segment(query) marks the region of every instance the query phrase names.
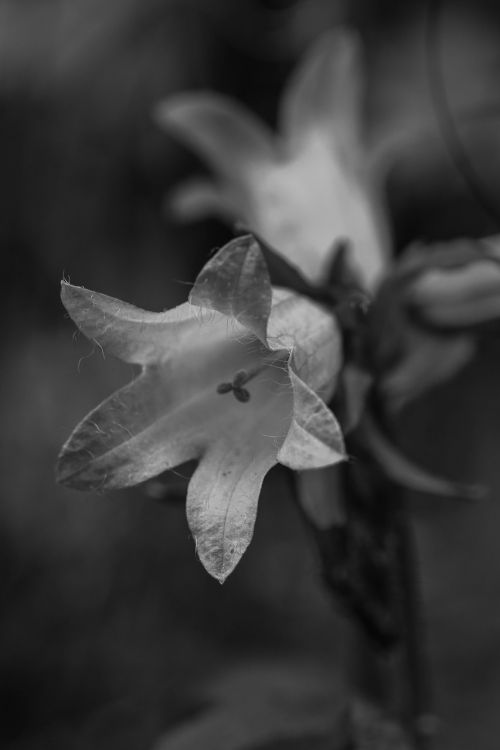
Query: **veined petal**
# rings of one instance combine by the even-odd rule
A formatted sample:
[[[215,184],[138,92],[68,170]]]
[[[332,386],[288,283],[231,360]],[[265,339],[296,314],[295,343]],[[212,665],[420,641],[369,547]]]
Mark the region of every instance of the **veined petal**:
[[[80,329],[89,339],[97,341],[104,350],[125,361],[136,364],[144,364],[164,358],[166,352],[171,352],[177,348],[184,334],[192,328],[199,326],[199,314],[187,303],[170,310],[160,313],[149,312],[107,295],[69,284],[63,281],[61,285],[61,299],[70,316]]]
[[[272,349],[286,349],[292,353],[291,367],[303,381],[326,401],[330,398],[334,391],[338,375],[343,359],[341,333],[335,317],[321,306],[288,290],[273,288],[273,303],[267,331],[267,344]]]
[[[197,552],[207,571],[222,583],[238,563],[252,538],[259,496],[264,476],[277,461],[278,452],[289,427],[292,408],[292,392],[289,386],[289,376],[286,366],[269,368],[257,378],[252,387],[252,403],[241,407],[240,417],[218,433],[217,438],[208,448],[190,482],[187,501],[188,522],[195,539]]]
[[[134,485],[157,475],[166,470],[198,456],[200,451],[198,431],[197,413],[203,394],[197,394],[198,398],[183,404],[177,403],[165,390],[162,374],[158,368],[149,368],[146,372],[103,402],[82,420],[63,447],[56,468],[57,481],[76,489],[116,489]]]
[[[233,318],[250,330],[262,341],[266,341],[267,323],[271,309],[272,291],[266,264],[259,246],[251,235],[234,239],[217,252],[215,256],[207,262],[197,278],[189,298],[192,304],[211,309]]]
[[[257,370],[259,377],[252,382],[252,399],[260,381],[265,376],[275,392],[274,381],[283,371],[276,362],[266,364],[267,351],[258,340],[235,337],[221,323],[208,320],[199,327],[199,340],[192,341],[193,349],[157,365],[148,366],[140,376],[106,400],[86,417],[76,428],[63,448],[58,462],[57,477],[62,484],[81,489],[112,489],[134,485],[188,460],[199,457],[220,435],[233,434],[235,424],[242,422],[253,424],[253,405],[242,404],[230,394],[221,395],[216,388],[222,382],[231,380],[235,372]],[[283,352],[282,362],[286,361],[287,352]]]
[[[289,431],[278,455],[278,461],[292,469],[297,470],[319,468],[332,465],[346,459],[345,448],[340,427],[334,416],[322,400],[302,381],[294,373],[290,372],[291,383],[293,390],[293,417]]]
[[[204,158],[215,173],[230,183],[245,182],[250,174],[259,173],[262,164],[268,164],[274,161],[277,155],[274,135],[250,110],[221,95],[209,91],[192,93],[178,94],[161,103],[156,110],[156,118],[161,126],[178,137],[184,143]]]
[[[321,400],[296,373],[306,378],[317,391],[327,391],[336,378],[341,361],[340,336],[335,318],[318,305],[287,290],[273,290],[259,245],[249,236],[233,241],[219,251],[201,272],[193,288],[191,302],[168,313],[150,314],[114,299],[65,284],[63,294],[68,310],[82,330],[118,356],[143,365],[143,372],[137,379],[102,403],[79,424],[63,448],[57,468],[59,482],[81,489],[119,488],[136,484],[192,458],[201,458],[188,490],[188,517],[200,557],[208,571],[222,582],[234,568],[251,539],[260,487],[267,471],[279,460],[297,469],[329,465],[343,459],[343,443],[336,420]]]
[[[325,33],[313,46],[289,81],[282,98],[280,110],[280,130],[291,145],[291,150],[313,129],[321,128],[334,141],[337,148],[342,144],[356,142],[359,136],[361,118],[362,78],[359,41],[356,35],[346,29],[337,29]]]

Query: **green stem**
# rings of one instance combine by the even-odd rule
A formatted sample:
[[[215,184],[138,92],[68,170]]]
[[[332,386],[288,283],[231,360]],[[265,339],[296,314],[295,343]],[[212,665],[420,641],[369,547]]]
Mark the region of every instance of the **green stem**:
[[[415,543],[407,508],[399,498],[399,508],[396,521],[397,535],[398,585],[399,592],[403,658],[402,668],[403,688],[407,687],[404,711],[404,719],[407,724],[417,750],[430,750],[433,744],[436,721],[432,711],[431,692],[425,634],[422,619],[420,591]]]

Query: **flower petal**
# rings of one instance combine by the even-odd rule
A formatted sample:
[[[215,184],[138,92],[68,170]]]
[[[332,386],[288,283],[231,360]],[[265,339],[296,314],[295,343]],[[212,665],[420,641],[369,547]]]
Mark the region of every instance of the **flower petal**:
[[[284,289],[274,289],[272,311],[268,322],[267,337],[268,346],[272,349],[286,349],[293,353],[292,368],[303,381],[326,401],[331,397],[335,388],[338,374],[343,360],[341,333],[336,318],[322,306],[306,298]]]
[[[309,130],[321,128],[332,137],[338,147],[342,142],[350,144],[358,140],[361,117],[362,79],[359,41],[356,35],[346,29],[335,29],[324,34],[311,49],[288,83],[283,96],[280,109],[280,128],[286,138],[293,143],[300,141]]]
[[[500,264],[495,260],[487,258],[479,258],[474,261],[460,267],[444,269],[434,268],[423,273],[412,285],[409,298],[410,304],[414,305],[425,321],[436,326],[454,329],[462,328],[500,319]]]
[[[259,378],[258,393],[252,393],[252,403],[242,406],[240,419],[219,432],[203,456],[190,482],[187,501],[187,513],[188,521],[196,543],[196,549],[201,561],[208,572],[222,583],[237,565],[252,538],[259,496],[264,476],[277,461],[277,454],[288,429],[292,407],[292,394],[289,385],[287,368],[272,368],[272,376]]]
[[[107,295],[69,284],[63,281],[61,285],[61,299],[70,316],[80,329],[88,338],[96,341],[108,352],[127,362],[138,364],[144,364],[162,359],[167,351],[177,346],[184,333],[193,326],[199,325],[199,319],[195,310],[186,303],[166,312],[159,313],[149,312]]]
[[[233,318],[250,330],[262,341],[266,341],[267,323],[271,309],[272,291],[268,271],[259,245],[251,235],[234,239],[215,254],[206,264],[198,276],[189,298],[192,304],[215,310]]]
[[[278,462],[295,470],[319,468],[335,464],[346,459],[345,448],[340,427],[332,413],[321,399],[302,381],[294,373],[290,372],[291,383],[293,390],[293,417],[289,431],[278,455]]]
[[[149,368],[146,372],[108,398],[82,420],[63,447],[56,468],[57,482],[76,489],[116,489],[134,485],[159,474],[165,470],[197,457],[200,451],[199,441],[197,437],[196,404],[192,402],[179,409],[179,405],[168,399],[160,371],[156,368]]]
[[[188,522],[196,542],[196,551],[208,573],[223,583],[238,563],[252,539],[259,497],[264,476],[276,462],[276,457],[266,451],[249,454],[244,446],[227,443],[223,446],[219,443],[216,450],[208,453],[202,460],[189,485],[187,500],[187,512]]]
[[[156,109],[156,119],[160,125],[198,153],[209,165],[215,173],[229,183],[245,183],[250,173],[254,174],[259,171],[262,164],[267,164],[277,159],[274,135],[251,111],[227,98],[212,92],[197,92],[176,95],[161,103]]]
[[[201,219],[212,216],[217,216],[226,220],[234,220],[238,215],[238,207],[231,205],[231,196],[212,180],[198,178],[186,181],[172,190],[165,199],[165,210],[179,221],[189,221]]]
[[[251,428],[255,423],[255,404],[259,404],[259,377],[252,382],[252,404],[246,406],[229,394],[225,397],[217,393],[217,384],[231,379],[235,371],[242,369],[251,370],[254,365],[261,367],[260,378],[271,368],[261,361],[267,352],[255,339],[233,339],[227,329],[227,322],[208,323],[200,325],[192,349],[158,365],[148,366],[140,376],[99,405],[78,425],[64,446],[58,461],[57,478],[60,483],[79,489],[114,489],[137,484],[181,463],[200,456],[221,434],[233,435],[235,426],[243,422]],[[274,366],[269,386],[271,395],[277,390],[276,383],[284,369]],[[199,349],[200,343],[205,344],[205,349]]]

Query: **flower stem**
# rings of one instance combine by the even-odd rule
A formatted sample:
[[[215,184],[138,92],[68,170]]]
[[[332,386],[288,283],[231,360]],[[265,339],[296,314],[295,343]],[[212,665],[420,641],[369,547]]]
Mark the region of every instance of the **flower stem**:
[[[414,536],[406,504],[399,499],[399,508],[396,519],[397,537],[397,548],[396,553],[399,596],[400,619],[402,631],[402,687],[407,688],[403,707],[404,719],[407,724],[417,750],[431,750],[436,729],[436,720],[431,707],[431,691],[420,596],[417,560]]]

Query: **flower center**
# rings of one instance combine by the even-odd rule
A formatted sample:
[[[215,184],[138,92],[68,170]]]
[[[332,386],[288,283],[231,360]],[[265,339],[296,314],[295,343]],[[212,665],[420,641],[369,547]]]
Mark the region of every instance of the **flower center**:
[[[278,361],[282,361],[282,355],[277,357],[271,358],[254,368],[247,370],[243,369],[236,372],[231,382],[221,382],[216,389],[218,394],[223,394],[232,393],[236,399],[242,403],[248,402],[251,397],[250,391],[244,386],[257,376],[267,367]]]

